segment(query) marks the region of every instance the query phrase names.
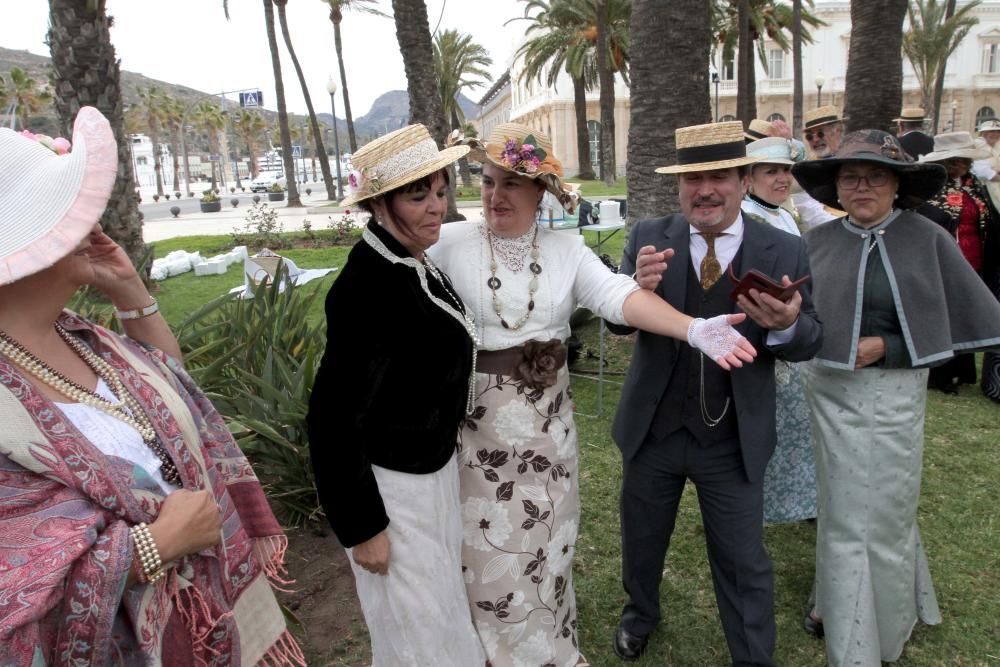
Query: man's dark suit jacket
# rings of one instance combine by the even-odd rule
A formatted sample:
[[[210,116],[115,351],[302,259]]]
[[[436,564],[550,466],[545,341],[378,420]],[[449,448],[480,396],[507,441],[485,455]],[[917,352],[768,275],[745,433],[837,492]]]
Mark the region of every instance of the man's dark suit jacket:
[[[934,148],[934,139],[929,135],[920,131],[910,131],[898,138],[901,145],[906,152],[915,160],[924,155],[933,152]]]
[[[775,446],[775,397],[774,358],[793,362],[808,360],[821,348],[821,329],[811,298],[811,290],[808,280],[801,289],[803,300],[793,339],[786,344],[770,348],[765,343],[768,332],[748,318],[736,328],[756,347],[758,355],[754,362],[732,372],[732,387],[744,465],[749,481],[755,481],[761,477]],[[659,402],[665,391],[683,342],[646,332],[639,332],[614,422],[612,434],[625,459],[630,459],[640,448],[651,426]],[[637,250],[645,245],[654,245],[658,251],[672,247],[676,253],[655,292],[679,310],[683,310],[690,262],[689,224],[681,214],[637,222],[632,229],[625,247],[621,273],[634,273]],[[740,266],[743,273],[753,267],[780,282],[782,274],[795,279],[810,272],[802,239],[744,216],[744,233]],[[616,333],[629,333],[635,329],[609,324],[609,328]],[[740,312],[734,301],[731,312]],[[721,280],[729,280],[727,272]]]

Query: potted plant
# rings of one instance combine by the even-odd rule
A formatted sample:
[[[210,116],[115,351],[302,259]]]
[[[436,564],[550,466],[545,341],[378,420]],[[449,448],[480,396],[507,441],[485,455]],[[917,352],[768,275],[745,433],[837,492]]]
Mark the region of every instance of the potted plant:
[[[282,186],[275,182],[268,190],[268,201],[283,201],[285,198],[285,190]]]
[[[200,201],[200,208],[202,213],[216,212],[220,212],[222,202],[213,190],[209,189],[204,191]]]

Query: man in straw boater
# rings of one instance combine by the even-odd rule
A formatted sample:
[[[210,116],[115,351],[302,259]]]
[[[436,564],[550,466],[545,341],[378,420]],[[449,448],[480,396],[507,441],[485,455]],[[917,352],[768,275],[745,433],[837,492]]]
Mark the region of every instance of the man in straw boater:
[[[903,149],[915,160],[923,155],[934,151],[934,138],[923,132],[926,115],[923,108],[915,107],[911,108],[903,108],[899,117],[893,120],[897,123],[897,136]]]
[[[844,132],[844,118],[837,106],[827,105],[806,111],[803,117],[803,138],[805,142],[809,159],[825,159],[834,154],[838,148]],[[815,227],[825,222],[844,216],[843,212],[820,203],[803,190],[798,189],[792,195],[792,200],[799,214],[802,224],[807,228]]]
[[[732,301],[733,279],[754,269],[785,285],[810,272],[801,239],[741,215],[748,165],[741,122],[733,121],[677,129],[677,165],[656,169],[660,173],[677,174],[681,212],[637,222],[628,235],[621,272],[633,273],[642,287],[653,290],[678,309],[700,317],[743,311],[749,318],[736,328],[759,350],[756,361],[728,374],[719,372],[698,353],[658,335],[639,332],[612,433],[622,453],[624,472],[621,499],[623,582],[628,597],[614,640],[614,652],[624,660],[635,660],[645,651],[649,636],[660,620],[659,590],[665,558],[685,482],[690,479],[697,489],[720,617],[734,665],[773,665],[775,638],[772,565],[762,542],[762,476],[775,445],[775,358],[798,362],[811,358],[819,348],[822,330],[814,312],[807,282],[784,302],[754,289]],[[613,326],[618,334],[630,330]]]

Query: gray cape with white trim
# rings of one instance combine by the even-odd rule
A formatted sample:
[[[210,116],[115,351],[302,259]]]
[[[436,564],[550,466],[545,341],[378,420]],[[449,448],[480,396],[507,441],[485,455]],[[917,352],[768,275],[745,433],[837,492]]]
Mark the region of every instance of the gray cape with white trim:
[[[903,338],[914,367],[936,365],[962,352],[1000,347],[1000,304],[962,255],[954,239],[936,224],[913,211],[902,211],[875,227],[866,230],[852,225],[844,217],[825,223],[804,234],[812,274],[813,298],[817,313],[824,326],[823,346],[814,359],[825,366],[854,369],[860,328],[865,271],[871,244],[877,243],[890,283]]]

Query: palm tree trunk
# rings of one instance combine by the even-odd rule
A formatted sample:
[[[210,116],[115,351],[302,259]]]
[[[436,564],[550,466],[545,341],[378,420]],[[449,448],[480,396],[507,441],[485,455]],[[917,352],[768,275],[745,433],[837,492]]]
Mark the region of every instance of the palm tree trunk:
[[[171,131],[171,146],[173,174],[173,189],[175,193],[180,192],[180,160],[178,148],[178,136],[176,131]]]
[[[288,117],[283,85],[277,40],[275,30],[273,4],[272,0],[263,0],[265,15],[265,21],[275,83],[275,89],[278,111],[278,120],[282,151],[283,167],[286,176],[287,202],[287,207],[301,207],[302,205],[295,179]]]
[[[337,201],[337,188],[333,181],[325,147],[303,73],[292,44],[287,24],[286,9],[287,0],[275,0],[278,10],[278,16],[284,41],[299,80],[308,113],[309,121],[313,136],[315,153],[319,156],[320,165],[327,194],[328,200]]]
[[[672,0],[666,4],[660,0],[633,0],[630,28],[631,40],[631,104],[627,170],[628,202],[627,213],[629,226],[639,219],[661,216],[678,209],[677,179],[655,174],[654,168],[676,163],[675,128],[707,123],[711,117],[707,69],[711,39],[708,3],[703,0]],[[663,44],[672,44],[670,49],[663,48]]]
[[[146,253],[142,235],[142,220],[139,210],[139,201],[130,153],[131,142],[125,130],[119,66],[110,36],[110,20],[106,13],[104,0],[98,0],[90,12],[80,0],[50,0],[49,31],[47,37],[52,59],[55,104],[62,126],[63,135],[68,137],[77,112],[81,106],[95,106],[108,118],[115,136],[118,153],[118,171],[110,199],[101,219],[102,229],[123,248],[134,265],[139,266]]]
[[[802,0],[793,0],[792,33],[793,59],[793,105],[792,128],[793,136],[801,136],[802,128],[803,106],[804,99],[803,92],[802,55],[802,38],[801,31],[802,25],[801,16]]]
[[[153,154],[154,168],[157,192],[159,196],[164,196],[161,152],[162,148],[156,131],[151,129],[150,136]]]
[[[410,107],[410,122],[424,124],[440,147],[445,145],[449,131],[442,105],[433,63],[433,52],[426,6],[424,0],[392,0],[397,39],[404,62]],[[448,190],[448,208],[445,221],[464,220],[455,207],[454,188],[454,183]]]
[[[596,180],[596,175],[590,158],[590,140],[587,117],[586,85],[583,77],[572,77],[574,86],[574,104],[576,120],[576,132],[579,170],[578,177],[584,180]]]
[[[848,117],[848,129],[874,128],[889,131],[893,129],[891,120],[902,106],[902,42],[903,26],[908,0],[851,0],[851,19],[852,25],[847,68],[844,115]]]
[[[335,49],[338,63],[341,82],[341,88],[345,112],[345,116],[349,137],[350,148],[352,153],[357,151],[357,142],[352,113],[350,103],[345,69],[342,51],[342,43],[340,27],[340,20],[334,20],[332,9],[331,12],[331,20],[334,26]],[[334,117],[333,121],[334,127],[334,131],[336,131],[336,120]]]
[[[939,127],[939,119],[944,86],[947,62],[947,56],[941,60],[939,67],[936,80],[934,85],[932,107],[930,110],[934,119],[933,134],[937,134]],[[954,15],[956,8],[956,0],[947,0],[946,5],[944,19],[945,22]]]
[[[597,4],[597,38],[596,43],[598,75],[600,84],[601,148],[601,179],[610,186],[616,182],[615,127],[614,115],[615,105],[615,95],[614,90],[615,78],[609,62],[607,42],[607,0],[599,0]]]
[[[757,113],[756,104],[754,47],[750,29],[750,15],[749,0],[739,0],[738,9],[739,30],[737,64],[738,83],[737,88],[737,118],[747,126]]]
[[[461,157],[458,162],[460,179],[462,187],[470,187],[472,178],[471,171],[469,167],[468,161],[465,157]],[[452,130],[461,130],[461,124],[456,109],[453,108],[451,114]]]

